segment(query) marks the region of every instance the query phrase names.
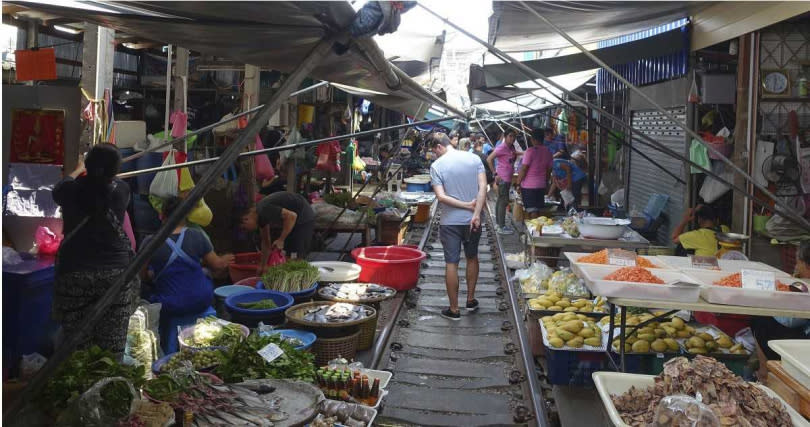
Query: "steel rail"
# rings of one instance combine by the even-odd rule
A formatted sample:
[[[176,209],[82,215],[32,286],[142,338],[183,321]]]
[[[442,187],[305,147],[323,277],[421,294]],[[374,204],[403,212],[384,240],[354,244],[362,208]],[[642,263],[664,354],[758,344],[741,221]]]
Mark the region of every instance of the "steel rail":
[[[329,38],[320,41],[305,57],[294,72],[289,75],[269,103],[265,105],[240,133],[236,140],[225,151],[216,163],[203,176],[178,207],[165,221],[154,236],[135,256],[132,261],[114,283],[89,310],[74,333],[68,336],[55,352],[35,375],[24,389],[4,410],[4,421],[9,424],[25,422],[14,417],[20,410],[25,402],[30,402],[65,359],[82,343],[86,334],[92,331],[95,325],[102,321],[107,310],[126,289],[127,284],[135,278],[154,253],[163,245],[165,240],[194,207],[220,175],[238,159],[239,152],[253,140],[255,135],[269,120],[286,98],[330,51],[333,41]]]
[[[696,140],[735,172],[744,178],[747,182],[752,184],[781,208],[795,216],[794,222],[810,231],[810,222],[795,213],[764,186],[756,182],[750,175],[735,164],[727,157],[721,153],[710,144],[704,141],[700,135],[682,122],[674,115],[665,109],[648,95],[634,85],[574,39],[562,29],[534,9],[529,7],[523,0],[518,2],[531,13],[541,20],[578,49],[589,58],[624,84],[670,120],[685,131],[691,137]]]
[[[788,208],[784,208],[778,200],[774,199],[774,206],[767,202],[760,199],[740,186],[730,184],[717,174],[693,162],[684,156],[670,149],[658,141],[639,131],[599,106],[594,104],[573,92],[569,91],[546,76],[529,67],[490,44],[482,40],[420,3],[421,7],[447,24],[484,46],[494,55],[503,61],[511,63],[520,71],[543,89],[548,89],[536,80],[540,79],[554,87],[595,110],[605,117],[617,123],[632,133],[637,134],[633,137],[641,138],[671,156],[677,158],[726,185],[753,201],[772,210],[805,229],[810,230],[810,223]],[[549,91],[553,96],[562,102],[566,102],[562,97]]]
[[[244,152],[239,154],[239,158],[248,157],[275,152],[297,149],[335,140],[341,140],[370,135],[381,132],[440,122],[455,118],[456,116],[450,116],[448,117],[426,120],[418,122],[400,124],[378,129],[375,129],[338,136],[323,138],[320,139],[258,150]],[[220,157],[212,157],[212,158],[196,160],[188,162],[145,169],[122,173],[116,176],[119,178],[130,178],[135,176],[163,171],[170,170],[216,162]]]

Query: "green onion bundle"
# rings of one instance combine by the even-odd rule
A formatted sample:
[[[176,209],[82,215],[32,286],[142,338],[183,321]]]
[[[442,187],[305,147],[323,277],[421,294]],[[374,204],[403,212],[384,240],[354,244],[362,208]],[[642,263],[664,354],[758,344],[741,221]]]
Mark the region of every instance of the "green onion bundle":
[[[262,279],[265,288],[283,292],[296,292],[308,289],[319,279],[319,272],[318,268],[302,260],[292,260],[287,262],[268,268]]]

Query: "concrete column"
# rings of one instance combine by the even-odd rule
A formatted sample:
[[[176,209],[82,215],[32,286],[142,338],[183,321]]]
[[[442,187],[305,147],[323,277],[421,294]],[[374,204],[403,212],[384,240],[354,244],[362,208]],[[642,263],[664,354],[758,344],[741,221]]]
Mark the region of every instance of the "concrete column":
[[[114,30],[86,23],[83,36],[82,73],[80,85],[92,98],[101,98],[105,88],[112,89],[113,84],[114,52],[114,40],[115,34]],[[87,150],[91,142],[92,128],[84,123],[79,141],[66,141],[65,152],[65,163],[66,169],[70,170],[75,164],[77,154]],[[87,106],[88,102],[83,96],[81,101],[82,111]]]
[[[32,49],[38,47],[38,39],[39,21],[35,20],[29,20],[26,24],[26,49]],[[35,81],[31,80],[25,82],[25,85],[30,86],[34,85]]]

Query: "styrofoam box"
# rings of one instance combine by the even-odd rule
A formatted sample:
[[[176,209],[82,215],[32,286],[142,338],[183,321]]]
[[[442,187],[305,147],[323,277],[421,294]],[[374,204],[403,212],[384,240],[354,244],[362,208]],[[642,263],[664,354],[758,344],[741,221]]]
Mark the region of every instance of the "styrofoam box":
[[[785,276],[790,276],[790,275],[776,268],[760,262],[736,260],[730,260],[718,259],[718,265],[721,271],[732,273],[740,272],[743,269],[747,269],[765,271],[771,271],[778,275]],[[655,256],[658,262],[666,264],[669,268],[683,270],[693,270],[690,257],[664,256]]]
[[[611,372],[594,372],[592,376],[599,395],[602,400],[611,421],[615,426],[624,427],[629,427],[623,421],[612,401],[611,396],[625,393],[632,387],[643,389],[654,385],[655,376],[651,375],[631,374]],[[793,427],[809,427],[810,425],[804,418],[791,407],[785,403],[783,399],[770,389],[760,384],[755,384],[761,388],[771,397],[780,401],[785,407],[790,416],[793,423]]]
[[[146,140],[146,125],[145,121],[115,121],[115,135],[116,145],[120,148],[131,148],[140,143]]]
[[[588,287],[593,294],[606,297],[627,298],[684,302],[688,303],[697,302],[701,288],[689,277],[678,271],[662,269],[647,269],[653,274],[663,280],[665,284],[625,282],[605,280],[602,278],[622,267],[602,265],[578,264],[577,269]]]
[[[582,257],[590,254],[591,253],[569,252],[564,252],[564,254],[569,261],[572,266],[575,264],[590,265],[607,265],[605,264],[598,264],[579,262],[578,260]],[[661,269],[674,269],[672,267],[662,260],[655,256],[646,256],[638,255],[638,257],[644,258],[660,268]]]
[[[701,295],[707,302],[717,304],[764,308],[769,308],[791,310],[803,310],[810,311],[810,294],[784,291],[769,291],[754,289],[748,289],[718,286],[712,284],[733,273],[720,271],[702,270],[684,270],[685,274],[701,285]],[[798,280],[788,277],[781,277],[777,275],[775,279],[788,283]]]
[[[806,388],[810,388],[810,340],[800,340],[772,340],[768,342],[769,347],[781,356],[782,366],[787,373],[800,384]]]

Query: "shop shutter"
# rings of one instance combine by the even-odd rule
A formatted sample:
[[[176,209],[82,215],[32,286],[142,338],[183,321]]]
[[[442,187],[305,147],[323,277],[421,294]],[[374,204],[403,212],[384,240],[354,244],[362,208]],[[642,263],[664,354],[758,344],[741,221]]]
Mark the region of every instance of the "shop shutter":
[[[669,245],[672,230],[680,220],[683,214],[686,186],[664,172],[660,168],[638,154],[631,152],[630,163],[629,206],[640,211],[644,209],[651,195],[656,193],[669,195],[669,200],[662,212],[669,219],[662,224],[657,233],[658,244]],[[632,126],[636,131],[641,132],[660,142],[677,153],[686,154],[686,134],[682,129],[657,110],[639,110],[632,112]],[[683,162],[653,148],[636,144],[638,150],[657,163],[679,177],[685,182],[688,171],[684,171]],[[682,122],[686,123],[686,106],[668,108],[667,110]]]

